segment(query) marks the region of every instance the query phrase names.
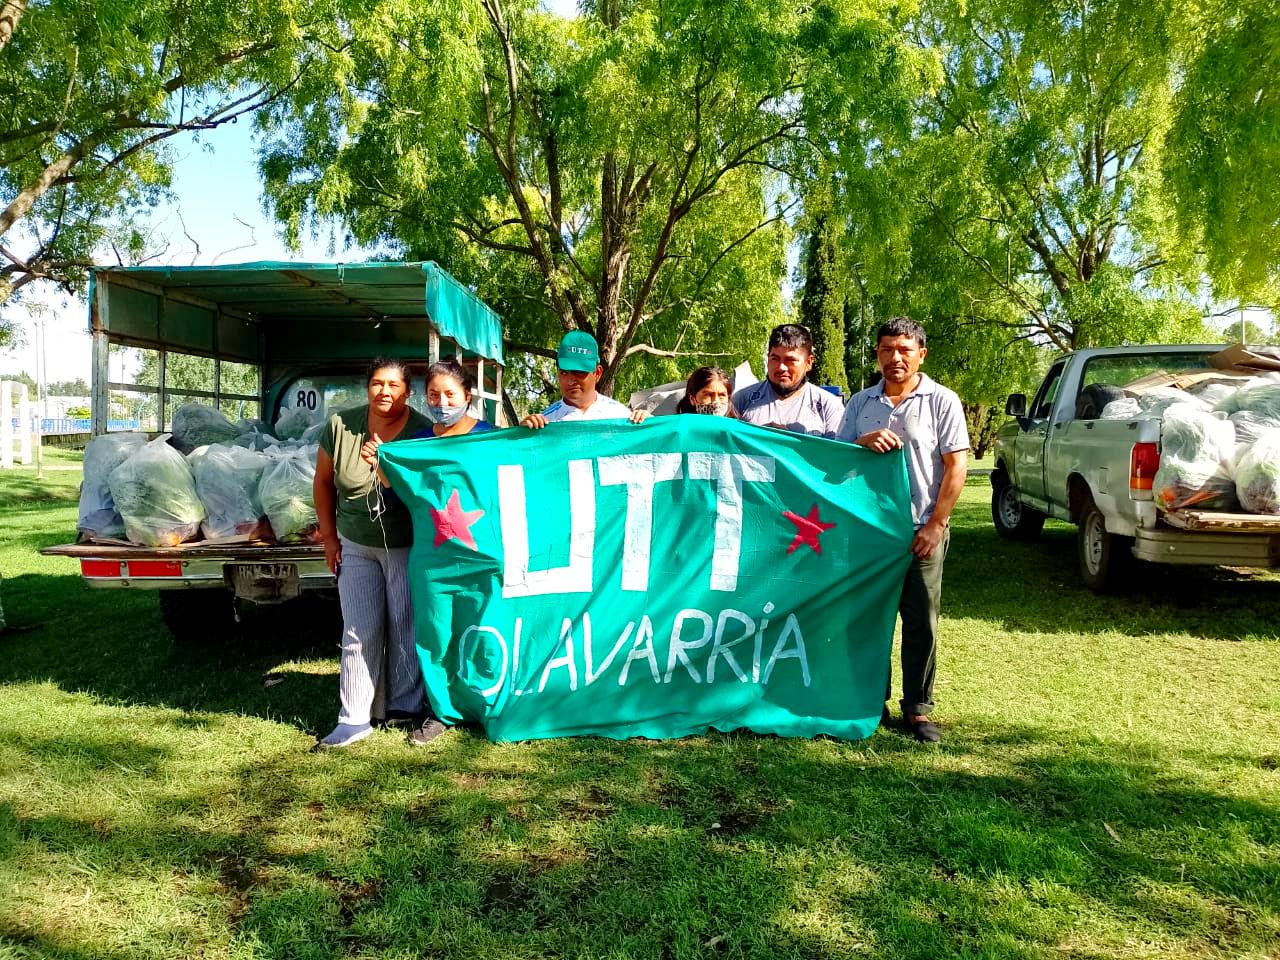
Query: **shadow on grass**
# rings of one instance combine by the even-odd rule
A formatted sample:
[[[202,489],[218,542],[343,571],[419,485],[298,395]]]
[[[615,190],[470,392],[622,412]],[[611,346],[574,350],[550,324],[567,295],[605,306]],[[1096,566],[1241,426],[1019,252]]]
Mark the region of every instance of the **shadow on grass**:
[[[342,625],[335,598],[311,594],[291,603],[245,610],[240,624],[231,623],[199,641],[174,639],[161,620],[156,593],[147,590],[89,590],[76,575],[29,574],[4,580],[5,613],[12,625],[30,629],[0,637],[0,682],[50,682],[67,691],[83,691],[105,700],[197,711],[244,714],[291,722],[310,733],[332,722],[337,710],[337,676],[291,667],[299,660],[336,660]]]
[[[1007,542],[996,535],[986,506],[965,501],[956,509],[953,537],[946,563],[944,615],[990,621],[993,627],[1028,632],[1056,633],[1065,631],[1084,633],[1115,631],[1131,635],[1182,634],[1216,640],[1271,639],[1280,637],[1280,578],[1218,568],[1182,567],[1135,564],[1131,589],[1112,596],[1098,596],[1083,586],[1078,575],[1075,528],[1051,521],[1039,539],[1030,543]]]
[[[40,850],[212,890],[212,914],[265,957],[422,956],[831,957],[1039,957],[1064,945],[1072,956],[1111,956],[1136,943],[1194,953],[1265,951],[1280,927],[1280,810],[1208,790],[1106,745],[1061,745],[1044,731],[1009,728],[989,732],[1004,742],[1022,744],[999,769],[973,771],[953,763],[903,772],[917,748],[883,733],[864,746],[727,735],[659,743],[570,740],[497,748],[455,731],[425,754],[372,752],[262,760],[240,767],[232,790],[156,796],[147,820],[91,821],[0,811],[3,858]],[[32,763],[60,763],[55,744],[25,743]],[[55,955],[100,956],[91,943],[59,943]],[[25,943],[49,934],[10,925],[0,931]],[[942,756],[962,763],[967,748],[962,741]],[[107,760],[120,744],[106,742],[92,753]]]

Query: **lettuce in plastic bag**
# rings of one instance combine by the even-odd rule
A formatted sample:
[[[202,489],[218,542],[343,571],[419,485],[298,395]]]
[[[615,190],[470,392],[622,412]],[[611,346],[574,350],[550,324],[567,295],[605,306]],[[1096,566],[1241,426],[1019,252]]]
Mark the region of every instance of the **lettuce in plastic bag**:
[[[1156,503],[1167,511],[1193,507],[1206,510],[1229,511],[1237,506],[1236,485],[1226,466],[1215,461],[1186,461],[1162,456],[1159,467],[1153,479],[1153,489]]]
[[[1168,511],[1194,506],[1204,509],[1229,510],[1236,506],[1235,484],[1230,471],[1235,455],[1235,430],[1231,421],[1209,412],[1202,406],[1191,404],[1176,404],[1169,407],[1162,416],[1160,465],[1153,480],[1155,502]]]
[[[217,443],[231,443],[241,431],[217,409],[197,403],[186,403],[176,409],[172,421],[172,445],[184,454],[188,454],[197,447]]]
[[[1230,420],[1221,418],[1201,407],[1188,404],[1178,404],[1170,407],[1163,413],[1161,435],[1161,455],[1188,462],[1197,461],[1208,461],[1227,464],[1233,460],[1235,444],[1234,426]]]
[[[1274,429],[1280,429],[1280,416],[1270,416],[1248,410],[1242,410],[1231,414],[1230,419],[1234,426],[1238,444],[1242,446],[1252,444],[1266,431]]]
[[[1242,449],[1235,467],[1235,477],[1237,493],[1242,506],[1246,511],[1263,514],[1280,515],[1280,429],[1265,430],[1251,445]]]
[[[127,537],[133,543],[149,546],[173,546],[197,537],[205,512],[197,494],[191,470],[183,456],[167,442],[167,433],[142,446],[109,474],[108,485],[116,506],[122,516]]]
[[[1210,406],[1194,395],[1173,387],[1156,387],[1139,395],[1138,400],[1143,415],[1149,417],[1161,417],[1170,408],[1176,405],[1189,405],[1207,411]]]
[[[1226,404],[1222,405],[1219,409],[1232,408],[1225,411],[1231,413],[1247,411],[1269,419],[1280,419],[1280,383],[1270,382],[1260,378],[1257,384],[1243,389],[1234,394]]]
[[[318,521],[313,498],[313,486],[318,446],[308,446],[290,450],[268,451],[269,463],[262,475],[259,487],[259,497],[277,540],[282,543],[318,540]]]
[[[139,433],[116,433],[94,437],[85,448],[83,464],[83,481],[80,492],[77,530],[90,539],[122,539],[125,535],[124,523],[115,505],[108,486],[108,475],[148,441],[146,435]]]
[[[310,411],[303,408],[292,408],[282,412],[274,425],[274,433],[280,440],[294,440],[301,439],[306,431],[315,424],[324,422],[323,413]]]
[[[200,526],[206,539],[219,539],[243,536],[258,539],[268,535],[258,489],[262,474],[268,464],[268,458],[262,454],[234,445],[215,444],[197,448],[188,456],[198,495],[207,512]]]

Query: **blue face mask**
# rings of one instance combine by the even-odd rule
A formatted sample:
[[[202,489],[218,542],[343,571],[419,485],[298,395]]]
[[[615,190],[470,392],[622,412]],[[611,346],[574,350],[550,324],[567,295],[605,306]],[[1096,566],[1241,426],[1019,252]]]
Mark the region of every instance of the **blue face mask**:
[[[427,409],[428,416],[436,423],[446,426],[451,426],[457,423],[466,415],[467,405],[442,405],[438,406],[428,404]]]

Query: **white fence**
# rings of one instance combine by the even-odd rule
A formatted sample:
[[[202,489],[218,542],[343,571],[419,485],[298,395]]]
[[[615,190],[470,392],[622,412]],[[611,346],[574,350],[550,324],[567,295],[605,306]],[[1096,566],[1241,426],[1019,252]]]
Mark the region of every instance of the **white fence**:
[[[16,442],[19,461],[26,466],[32,463],[32,429],[17,429],[18,424],[31,423],[31,407],[27,384],[0,379],[0,468],[12,468],[14,464],[15,444]],[[13,417],[15,405],[13,401],[15,392],[17,396],[17,417]]]

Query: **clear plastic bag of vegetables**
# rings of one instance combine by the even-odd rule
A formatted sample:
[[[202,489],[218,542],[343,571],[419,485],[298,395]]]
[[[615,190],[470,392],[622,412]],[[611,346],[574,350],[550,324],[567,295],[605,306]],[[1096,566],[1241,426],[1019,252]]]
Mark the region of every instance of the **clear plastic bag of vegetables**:
[[[1263,374],[1255,377],[1242,378],[1237,389],[1216,403],[1214,409],[1230,415],[1243,410],[1252,410],[1256,412],[1265,412],[1267,408],[1272,408],[1280,417],[1280,409],[1277,405],[1276,398],[1280,385]]]
[[[1216,511],[1230,511],[1237,507],[1236,485],[1226,465],[1215,461],[1184,461],[1177,458],[1163,456],[1153,480],[1154,497],[1159,506],[1168,511],[1191,508]]]
[[[1167,511],[1193,507],[1208,510],[1231,510],[1237,506],[1235,486],[1230,469],[1235,456],[1235,431],[1232,422],[1193,404],[1175,404],[1167,409],[1162,417],[1160,465],[1153,480],[1155,501]]]
[[[241,430],[216,408],[193,402],[184,404],[174,412],[172,420],[172,445],[184,454],[188,454],[197,447],[217,443],[232,443]]]
[[[1208,411],[1208,405],[1194,395],[1173,387],[1156,387],[1139,395],[1138,400],[1143,416],[1150,417],[1160,417],[1172,407],[1180,405],[1189,405],[1203,410]]]
[[[1251,445],[1242,449],[1235,466],[1235,478],[1238,497],[1243,510],[1254,513],[1280,515],[1280,429],[1265,430]]]
[[[301,439],[306,431],[315,424],[324,422],[323,413],[308,410],[304,408],[293,408],[283,411],[276,421],[274,428],[275,436],[282,440],[294,440]]]
[[[83,464],[83,481],[80,494],[77,530],[88,539],[121,539],[125,537],[125,528],[108,486],[108,477],[112,471],[148,442],[147,437],[140,433],[116,433],[95,437],[86,446]]]
[[[1190,404],[1176,404],[1166,409],[1162,417],[1161,440],[1161,459],[1169,457],[1186,462],[1207,461],[1228,464],[1232,461],[1236,443],[1234,426],[1232,422],[1199,406]]]
[[[1234,426],[1238,445],[1243,446],[1253,444],[1267,431],[1280,428],[1280,415],[1272,416],[1248,410],[1241,410],[1231,414],[1230,419]]]
[[[122,516],[127,537],[133,543],[149,546],[174,546],[198,536],[205,511],[199,499],[190,467],[183,456],[167,442],[166,433],[141,447],[112,471],[108,478],[108,485],[116,506]]]
[[[318,446],[307,446],[288,451],[280,450],[275,456],[269,456],[269,463],[262,475],[259,487],[259,497],[277,541],[284,543],[309,541],[319,542],[318,521],[313,498],[313,486]]]
[[[214,540],[241,537],[264,539],[270,536],[258,492],[261,477],[268,464],[268,458],[263,454],[235,445],[215,444],[197,448],[188,456],[198,495],[207,513],[200,527],[206,539]]]

